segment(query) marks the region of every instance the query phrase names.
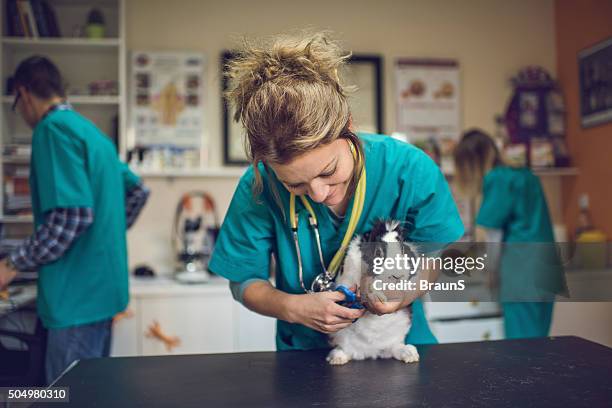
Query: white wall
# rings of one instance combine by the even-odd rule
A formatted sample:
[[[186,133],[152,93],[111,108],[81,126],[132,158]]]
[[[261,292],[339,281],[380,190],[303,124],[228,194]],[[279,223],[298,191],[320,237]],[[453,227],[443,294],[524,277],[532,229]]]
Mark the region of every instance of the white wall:
[[[552,0],[531,1],[520,0],[506,1],[491,0],[443,1],[439,0],[411,1],[315,0],[302,2],[270,0],[258,1],[128,0],[127,5],[127,49],[196,50],[207,53],[210,59],[209,72],[210,102],[208,115],[214,163],[220,163],[221,108],[219,101],[219,54],[222,49],[231,48],[243,35],[254,36],[269,35],[307,27],[333,30],[350,51],[382,54],[385,58],[385,78],[386,132],[392,131],[395,115],[393,107],[393,60],[397,57],[450,57],[460,60],[463,75],[464,97],[464,126],[481,126],[491,131],[493,127],[493,116],[502,111],[510,90],[507,80],[518,68],[528,64],[540,64],[555,73],[555,44]]]
[[[485,0],[447,1],[437,0],[407,1],[328,0],[292,1],[269,0],[265,1],[127,0],[126,10],[127,42],[128,50],[195,50],[205,52],[209,57],[208,82],[208,134],[211,151],[211,165],[222,165],[222,150],[219,57],[221,50],[234,46],[242,35],[254,36],[269,35],[307,27],[333,30],[349,50],[384,55],[385,132],[394,131],[393,62],[396,57],[445,57],[458,59],[461,65],[463,85],[463,122],[465,127],[476,126],[493,131],[493,115],[502,112],[511,90],[507,79],[521,67],[528,64],[538,64],[555,73],[555,41],[553,21],[553,3],[549,0]],[[169,234],[173,211],[180,192],[193,188],[203,188],[214,193],[224,213],[237,179],[189,179],[170,182],[162,180],[146,180],[154,193],[138,225],[129,234],[131,265],[146,261],[167,270],[170,266]]]

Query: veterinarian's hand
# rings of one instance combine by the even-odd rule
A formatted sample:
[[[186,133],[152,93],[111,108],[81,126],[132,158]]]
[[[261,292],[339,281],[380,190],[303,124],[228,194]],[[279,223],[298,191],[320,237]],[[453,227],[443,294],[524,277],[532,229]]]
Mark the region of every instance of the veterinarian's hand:
[[[15,270],[8,267],[6,260],[2,260],[1,262],[0,260],[0,290],[4,289],[16,276],[17,272]]]
[[[365,310],[352,309],[341,306],[336,303],[345,299],[344,294],[335,291],[312,293],[301,295],[293,295],[288,305],[291,322],[298,323],[323,333],[328,334],[336,332],[351,325],[354,320],[362,316]]]

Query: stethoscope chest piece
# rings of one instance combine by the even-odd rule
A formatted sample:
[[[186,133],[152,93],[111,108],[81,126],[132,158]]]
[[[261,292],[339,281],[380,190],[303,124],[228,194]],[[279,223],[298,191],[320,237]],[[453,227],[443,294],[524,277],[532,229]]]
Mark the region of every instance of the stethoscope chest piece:
[[[325,273],[321,273],[315,277],[312,283],[311,288],[311,292],[316,292],[331,291],[335,289],[335,285],[334,281],[332,277]]]

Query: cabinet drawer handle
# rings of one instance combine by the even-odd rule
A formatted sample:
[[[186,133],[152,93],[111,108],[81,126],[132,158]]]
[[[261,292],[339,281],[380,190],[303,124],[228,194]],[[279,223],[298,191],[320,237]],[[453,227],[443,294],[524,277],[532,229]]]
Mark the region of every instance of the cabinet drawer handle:
[[[167,351],[171,352],[173,348],[179,346],[181,342],[179,337],[165,334],[161,328],[159,323],[156,319],[148,328],[146,335],[147,337],[154,338],[164,343]]]
[[[134,313],[132,309],[131,308],[127,308],[126,310],[115,315],[112,320],[114,325],[115,324],[121,320],[130,318],[134,317]]]

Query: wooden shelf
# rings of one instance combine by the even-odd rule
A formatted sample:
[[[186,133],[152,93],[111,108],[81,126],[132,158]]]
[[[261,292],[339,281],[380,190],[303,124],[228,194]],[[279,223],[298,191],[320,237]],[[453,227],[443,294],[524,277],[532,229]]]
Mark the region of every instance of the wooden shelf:
[[[556,177],[571,176],[575,176],[579,174],[579,169],[575,167],[560,167],[558,168],[536,168],[531,170],[535,175],[543,177]],[[454,176],[454,172],[444,172],[444,176],[451,178]]]
[[[30,159],[27,157],[18,157],[20,158],[12,157],[3,157],[1,158],[2,164],[21,164],[26,165],[30,163]]]
[[[104,95],[100,96],[94,95],[70,95],[66,98],[71,104],[76,105],[118,105],[120,102],[120,96],[108,96]],[[2,102],[8,104],[12,104],[14,100],[14,96],[2,96]]]
[[[33,216],[31,215],[15,216],[6,215],[4,216],[0,216],[0,223],[14,223],[12,224],[21,223],[32,223],[33,221]]]
[[[574,167],[561,167],[559,168],[546,168],[532,169],[534,174],[540,176],[575,176],[579,174],[579,169]]]
[[[120,46],[120,39],[114,38],[97,39],[77,38],[64,37],[54,38],[36,38],[14,37],[2,37],[2,44],[8,47],[34,49],[56,47],[106,48],[115,48]]]
[[[242,176],[246,170],[246,167],[218,167],[216,168],[212,168],[192,170],[147,170],[133,169],[134,172],[144,178],[238,178]]]

